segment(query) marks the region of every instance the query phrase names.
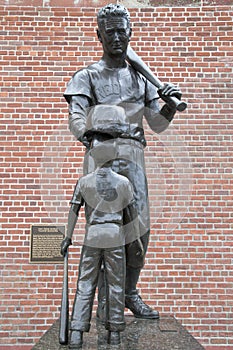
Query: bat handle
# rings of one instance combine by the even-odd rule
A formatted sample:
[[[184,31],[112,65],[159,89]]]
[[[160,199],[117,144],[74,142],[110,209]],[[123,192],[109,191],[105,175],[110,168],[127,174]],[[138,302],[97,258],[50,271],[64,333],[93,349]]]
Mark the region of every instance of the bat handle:
[[[178,99],[177,97],[173,96],[161,96],[161,100],[162,98],[166,103],[180,112],[184,111],[187,107],[187,103]],[[155,86],[156,86],[159,90],[163,88],[164,85],[161,82],[158,78],[154,76],[152,72],[150,70],[151,74],[146,78]]]
[[[186,102],[180,100],[174,96],[167,96],[167,97],[163,99],[162,97],[161,97],[166,103],[172,107],[173,107],[180,112],[184,111],[187,107],[187,103],[184,103]]]

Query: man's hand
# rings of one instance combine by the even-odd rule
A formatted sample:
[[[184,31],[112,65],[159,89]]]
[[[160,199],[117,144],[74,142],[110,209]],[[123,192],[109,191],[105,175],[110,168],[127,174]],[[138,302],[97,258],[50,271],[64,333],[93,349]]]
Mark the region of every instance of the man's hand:
[[[169,97],[176,97],[179,101],[181,98],[182,94],[179,88],[176,86],[172,84],[168,83],[163,86],[163,88],[159,89],[158,92],[159,96],[167,103],[161,108],[160,113],[162,115],[170,122],[171,122],[176,112],[176,103]]]
[[[179,87],[176,86],[170,83],[168,83],[164,85],[163,88],[159,89],[158,92],[159,96],[165,101],[166,101],[166,97],[170,96],[174,96],[180,100],[182,95],[181,91],[180,91]]]
[[[135,254],[137,255],[144,256],[145,254],[144,248],[140,238],[137,239],[139,250],[137,251],[139,252]]]
[[[88,150],[90,147],[90,142],[86,136],[83,136],[78,140],[83,143],[83,144]]]
[[[61,243],[61,251],[60,249],[61,255],[65,256],[66,253],[69,246],[73,244],[72,243],[71,238],[65,237]]]
[[[140,238],[139,238],[134,241],[126,245],[126,257],[127,265],[131,267],[138,268],[142,268],[144,264],[145,256],[145,252]]]
[[[144,256],[145,252],[140,238],[139,238],[134,241],[128,244],[128,245],[133,252],[134,252],[135,256],[140,257],[140,256]]]

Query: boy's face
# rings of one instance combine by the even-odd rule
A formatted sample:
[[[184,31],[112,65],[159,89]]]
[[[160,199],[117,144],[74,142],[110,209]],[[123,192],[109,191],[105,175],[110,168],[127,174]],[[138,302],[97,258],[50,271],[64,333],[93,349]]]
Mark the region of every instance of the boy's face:
[[[111,56],[117,56],[125,54],[127,49],[128,44],[130,40],[131,34],[131,30],[128,22],[126,18],[118,16],[120,17],[111,17],[107,19],[103,20],[102,26],[97,31],[98,37],[103,46],[104,52]]]

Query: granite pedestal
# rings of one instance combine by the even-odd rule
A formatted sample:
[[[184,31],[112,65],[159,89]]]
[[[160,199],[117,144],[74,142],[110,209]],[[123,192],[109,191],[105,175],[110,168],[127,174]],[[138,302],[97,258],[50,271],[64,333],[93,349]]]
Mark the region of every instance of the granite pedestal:
[[[82,349],[85,350],[108,350],[106,349],[119,350],[205,350],[176,319],[172,317],[162,317],[158,320],[143,320],[135,318],[132,316],[126,316],[126,321],[127,325],[125,331],[121,333],[121,345],[117,346],[109,346],[106,341],[107,332],[102,324],[93,317],[91,328],[89,333],[84,333],[84,341]],[[69,346],[61,346],[58,339],[59,329],[59,319],[52,326],[32,349],[33,350],[67,350]]]

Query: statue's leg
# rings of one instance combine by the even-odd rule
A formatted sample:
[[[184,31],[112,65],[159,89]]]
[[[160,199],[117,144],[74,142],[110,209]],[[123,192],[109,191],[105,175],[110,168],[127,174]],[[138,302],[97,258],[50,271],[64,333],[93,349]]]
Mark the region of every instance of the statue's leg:
[[[149,240],[150,220],[149,213],[148,190],[147,180],[145,171],[144,150],[142,146],[137,141],[129,140],[123,140],[119,139],[118,149],[119,147],[119,159],[114,162],[113,169],[118,173],[127,177],[133,186],[140,224],[141,240],[144,247],[144,251],[146,252]],[[136,287],[142,267],[138,261],[137,256],[134,255],[136,251],[131,251],[127,249],[126,252],[127,255],[126,260],[134,263],[126,267],[126,290],[125,303],[126,307],[130,309],[136,317],[154,319],[159,318],[159,313],[151,308],[143,302],[140,296],[138,295]]]
[[[140,223],[141,239],[146,253],[149,236],[150,222],[149,211],[148,194],[147,181],[145,169],[144,152],[143,148],[139,142],[132,140],[118,139],[119,158],[113,162],[113,170],[118,173],[127,177],[133,186],[135,199],[136,200]],[[126,306],[133,312],[136,317],[147,318],[158,318],[159,316],[158,312],[153,310],[142,301],[136,290],[136,285],[140,274],[141,268],[130,267],[128,266],[126,270],[126,287],[127,291],[126,300]],[[105,301],[104,293],[101,293],[98,299],[99,301],[99,306],[97,312],[98,316],[104,315],[103,308]],[[104,292],[103,283],[105,278],[101,278],[98,284],[98,289]]]
[[[135,268],[133,265],[133,260],[132,256],[130,260],[131,262],[131,266],[126,266],[126,274],[125,297],[125,306],[133,312],[134,316],[138,318],[151,319],[159,319],[159,312],[151,308],[146,304],[142,300],[137,291],[136,287],[141,271],[141,267],[137,267],[137,258],[135,255]],[[141,237],[141,239],[144,249],[145,253],[148,245],[149,237],[149,232]],[[128,255],[131,251],[126,250]]]
[[[106,278],[106,319],[105,326],[108,331],[108,343],[112,345],[116,345],[120,343],[120,332],[125,329],[124,308],[125,310],[125,269],[126,271],[125,262],[125,250],[124,246],[110,249],[106,249],[104,252],[104,259]]]
[[[104,267],[102,264],[101,269],[99,274],[98,283],[98,305],[96,315],[97,319],[104,323],[105,323],[106,307],[106,291],[105,274]]]
[[[129,249],[126,249],[126,254],[131,254],[130,266],[128,263],[126,266],[126,278],[125,291],[126,295],[135,294],[136,290],[136,286],[140,275],[141,270],[143,266],[138,264],[138,260],[136,255],[135,254],[132,258],[132,254]],[[149,240],[149,230],[146,234],[141,237],[141,241],[143,245],[144,251],[146,253]]]
[[[105,276],[103,263],[99,272],[98,283],[98,305],[96,315],[97,319],[104,323],[105,323],[106,303],[106,291]],[[83,169],[83,174],[87,174],[95,170],[95,165],[93,160],[89,152],[87,151],[85,155]]]
[[[101,265],[102,257],[100,249],[83,246],[80,260],[79,269],[79,274],[77,284],[77,288],[74,301],[72,314],[71,321],[71,341],[70,347],[75,346],[77,332],[88,332],[90,328],[90,324],[93,302],[98,279],[99,270]]]

